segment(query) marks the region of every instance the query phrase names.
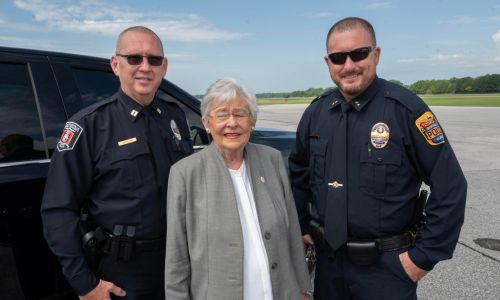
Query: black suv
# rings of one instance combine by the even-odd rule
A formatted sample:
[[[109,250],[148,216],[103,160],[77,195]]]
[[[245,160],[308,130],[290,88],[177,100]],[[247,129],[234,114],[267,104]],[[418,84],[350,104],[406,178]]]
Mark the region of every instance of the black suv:
[[[40,205],[51,155],[61,134],[65,121],[72,115],[84,107],[114,94],[118,90],[119,81],[112,72],[108,60],[85,56],[41,51],[0,47],[0,299],[77,299],[61,273],[61,267],[48,248],[43,237],[40,213]],[[199,149],[211,142],[201,123],[199,100],[168,81],[164,79],[159,90],[159,96],[166,101],[176,102],[185,112],[190,126],[195,148]],[[282,151],[283,155],[287,156],[294,142],[294,133],[269,130],[257,130],[253,133],[251,141],[272,146]]]

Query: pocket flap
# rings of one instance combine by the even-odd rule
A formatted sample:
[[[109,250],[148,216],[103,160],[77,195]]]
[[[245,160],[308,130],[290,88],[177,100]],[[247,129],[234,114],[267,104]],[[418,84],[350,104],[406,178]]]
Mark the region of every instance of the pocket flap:
[[[386,147],[379,149],[370,147],[371,151],[368,151],[368,149],[363,149],[360,153],[360,163],[386,164],[399,165],[401,164],[402,156],[401,150],[389,143]]]
[[[310,152],[311,156],[325,156],[326,154],[327,146],[327,142],[326,140],[318,139],[310,139]]]
[[[110,164],[112,164],[118,161],[128,159],[132,159],[140,155],[149,154],[150,150],[146,142],[144,141],[139,141],[121,146],[119,146],[106,150],[107,154]]]

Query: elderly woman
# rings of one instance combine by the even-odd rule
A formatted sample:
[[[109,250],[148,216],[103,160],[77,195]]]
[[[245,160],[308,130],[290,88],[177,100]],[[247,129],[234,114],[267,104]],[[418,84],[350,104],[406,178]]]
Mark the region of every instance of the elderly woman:
[[[201,103],[202,119],[207,130],[213,138],[212,144],[207,148],[175,164],[170,171],[167,202],[167,232],[165,269],[166,299],[204,299],[285,300],[305,298],[310,284],[296,211],[282,157],[279,151],[266,146],[253,144],[248,142],[256,122],[257,110],[255,95],[239,85],[232,79],[223,79],[217,81],[209,87]]]

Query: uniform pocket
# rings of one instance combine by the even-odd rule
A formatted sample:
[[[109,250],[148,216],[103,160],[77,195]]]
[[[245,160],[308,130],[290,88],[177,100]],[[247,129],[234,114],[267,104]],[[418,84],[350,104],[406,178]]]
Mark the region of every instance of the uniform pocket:
[[[314,185],[323,183],[325,176],[325,159],[327,148],[327,141],[317,138],[314,139],[310,139],[310,184]]]
[[[143,141],[139,141],[129,144],[112,148],[106,150],[105,159],[108,163],[107,164],[108,172],[111,173],[122,186],[127,189],[134,189],[141,185],[143,181],[141,174],[140,165],[146,163],[147,163],[150,152],[148,145]]]
[[[389,144],[385,147],[380,149],[372,148],[370,144],[367,144],[367,146],[362,148],[360,154],[360,188],[364,191],[371,194],[387,194],[387,183],[390,176],[397,176],[397,171],[400,167],[402,158],[402,152],[394,144]]]
[[[393,271],[397,277],[408,283],[412,285],[416,284],[408,275],[405,270],[399,258],[399,251],[393,251],[391,252],[387,252],[386,255],[388,255],[389,262],[389,266]]]

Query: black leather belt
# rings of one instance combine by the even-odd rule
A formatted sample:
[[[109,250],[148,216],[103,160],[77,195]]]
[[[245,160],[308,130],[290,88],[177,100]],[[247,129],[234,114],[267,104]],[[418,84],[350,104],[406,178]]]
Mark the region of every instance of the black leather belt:
[[[414,238],[412,234],[406,231],[405,233],[398,235],[381,238],[374,239],[377,243],[380,252],[388,252],[408,248],[414,244]]]
[[[386,237],[370,239],[364,239],[350,238],[349,241],[352,242],[376,242],[378,246],[378,250],[381,252],[387,252],[399,250],[411,247],[415,241],[415,235],[408,231],[398,235],[390,236]]]
[[[380,238],[370,239],[350,239],[346,245],[347,255],[351,263],[362,266],[372,265],[378,261],[381,252],[386,252],[395,251],[408,248],[412,246],[415,240],[415,235],[410,232],[401,233],[403,234]]]
[[[415,235],[410,232],[404,232],[403,234],[386,237],[370,239],[362,239],[350,238],[349,242],[366,243],[375,242],[377,246],[379,252],[387,252],[399,250],[411,247],[415,241]],[[318,250],[329,257],[335,257],[335,251],[324,239],[324,245]]]
[[[144,240],[139,240],[133,237],[123,236],[114,236],[108,233],[103,244],[102,253],[110,256],[115,260],[122,260],[126,261],[130,260],[133,256],[143,252],[147,252],[160,251],[164,249],[165,245],[165,239],[164,237],[156,239]]]

